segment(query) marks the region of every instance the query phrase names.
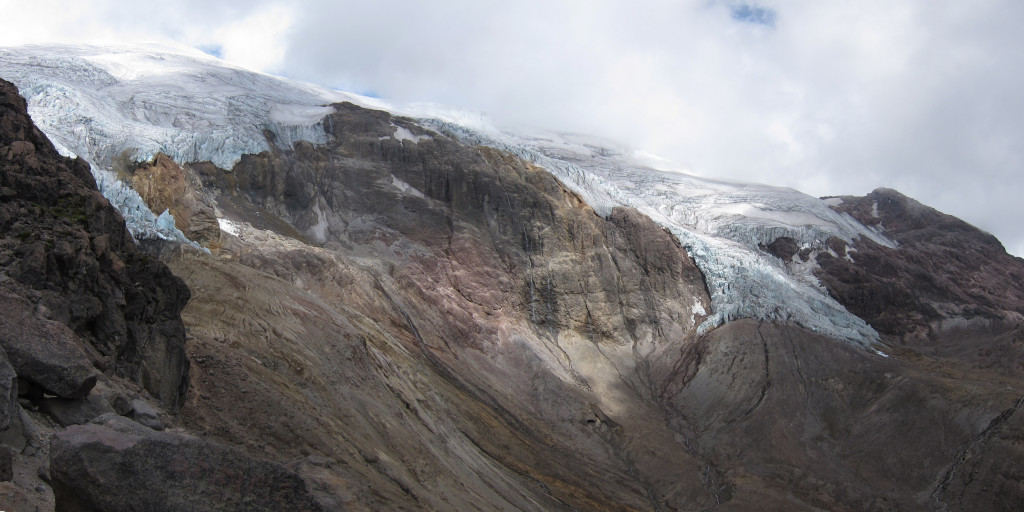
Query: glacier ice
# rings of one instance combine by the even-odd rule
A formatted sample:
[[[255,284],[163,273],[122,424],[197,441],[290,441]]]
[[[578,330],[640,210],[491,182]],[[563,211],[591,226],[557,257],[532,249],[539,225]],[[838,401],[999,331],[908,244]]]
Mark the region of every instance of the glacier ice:
[[[195,50],[142,47],[29,45],[0,49],[0,72],[22,92],[38,125],[60,146],[103,168],[111,168],[114,160],[124,154],[136,160],[148,160],[161,151],[179,162],[209,161],[223,168],[231,168],[243,154],[257,153],[272,149],[264,133],[269,133],[276,146],[290,149],[296,141],[326,142],[327,136],[321,121],[332,109],[326,104],[355,97],[233,67]]]
[[[191,49],[148,46],[25,46],[0,50],[0,74],[16,84],[28,101],[30,113],[63,154],[78,154],[98,168],[109,169],[117,158],[147,159],[161,151],[179,162],[208,161],[228,169],[243,155],[291,145],[298,141],[325,142],[324,116],[332,111],[330,103],[345,101],[419,118],[420,125],[451,137],[504,150],[547,169],[603,216],[617,206],[633,206],[675,234],[704,273],[712,301],[712,312],[699,328],[702,333],[732,319],[746,318],[793,323],[833,337],[868,346],[879,338],[873,329],[830,297],[813,275],[814,260],[786,264],[758,248],[786,235],[814,253],[829,250],[825,242],[834,235],[850,243],[861,237],[892,248],[896,245],[878,228],[871,229],[832,209],[837,199],[822,201],[791,189],[713,180],[650,168],[650,159],[598,139],[566,134],[513,135],[499,131],[474,113],[428,105],[397,107],[381,101],[243,70]],[[133,191],[104,170],[94,171],[105,195],[122,211],[134,236],[184,240],[165,213],[156,217]],[[417,142],[425,139],[399,128],[394,137]]]

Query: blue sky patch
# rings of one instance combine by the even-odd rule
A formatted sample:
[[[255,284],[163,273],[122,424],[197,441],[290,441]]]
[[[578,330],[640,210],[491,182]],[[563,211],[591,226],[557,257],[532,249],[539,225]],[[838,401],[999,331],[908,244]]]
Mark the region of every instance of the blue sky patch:
[[[733,19],[741,22],[764,25],[770,27],[774,27],[777,16],[776,10],[745,4],[738,4],[730,7],[730,12]]]
[[[197,47],[199,50],[205,53],[213,56],[217,58],[223,58],[223,51],[221,45],[205,45]]]

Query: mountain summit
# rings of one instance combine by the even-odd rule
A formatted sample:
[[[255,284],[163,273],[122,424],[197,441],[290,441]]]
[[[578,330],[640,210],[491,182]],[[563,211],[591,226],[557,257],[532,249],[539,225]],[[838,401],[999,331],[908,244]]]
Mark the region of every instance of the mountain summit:
[[[253,496],[312,510],[1012,510],[1024,505],[1020,407],[1024,400],[1024,260],[1009,256],[995,238],[893,191],[817,199],[786,188],[723,182],[653,169],[623,148],[574,134],[514,135],[468,123],[458,111],[404,107],[242,70],[195,51],[154,47],[28,46],[0,49],[0,76],[14,83],[52,147],[34,139],[24,113],[4,113],[2,216],[5,292],[36,313],[63,295],[134,310],[139,296],[114,293],[109,285],[55,287],[72,252],[103,261],[106,245],[62,243],[75,232],[24,238],[20,217],[37,206],[60,222],[92,226],[99,207],[83,210],[25,203],[25,142],[31,142],[40,173],[77,169],[76,195],[91,197],[94,183],[125,220],[130,253],[183,280],[192,298],[181,312],[188,366],[154,370],[152,349],[109,356],[103,325],[57,313],[50,321],[70,329],[67,342],[92,358],[85,369],[103,385],[64,397],[65,419],[49,447],[50,483],[58,510],[130,510],[140,502],[167,510],[249,510]],[[41,390],[11,404],[27,444],[44,442],[29,426],[55,417],[45,383],[15,367],[11,374]],[[29,467],[43,455],[21,452],[15,462]],[[150,417],[175,428],[156,434]],[[135,486],[118,485],[129,466]],[[285,483],[255,492],[257,481]],[[118,399],[141,402],[129,412]],[[170,393],[162,381],[184,383]]]

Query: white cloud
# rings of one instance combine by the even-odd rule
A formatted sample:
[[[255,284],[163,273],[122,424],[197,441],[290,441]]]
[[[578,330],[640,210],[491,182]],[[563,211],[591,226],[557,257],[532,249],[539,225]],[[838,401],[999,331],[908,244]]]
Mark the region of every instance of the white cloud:
[[[704,175],[793,186],[811,194],[863,194],[878,186],[889,186],[994,233],[1019,255],[1024,244],[1024,181],[1018,175],[1024,164],[1024,96],[1024,35],[1016,21],[1024,18],[1024,3],[1013,0],[938,2],[931,0],[859,0],[855,2],[706,0],[617,2],[560,0],[490,3],[461,0],[442,2],[393,1],[223,2],[184,0],[146,4],[113,0],[0,2],[8,18],[0,22],[0,44],[47,39],[172,39],[221,50],[225,58],[244,66],[401,101],[433,101],[479,110],[498,123],[585,132],[618,140],[679,162]],[[743,4],[766,10],[755,17],[772,23],[760,24],[734,19]]]
[[[287,34],[293,22],[293,9],[281,3],[263,8],[236,21],[230,21],[209,31],[189,31],[186,37],[188,42],[197,47],[216,50],[219,57],[242,67],[267,72],[276,72],[282,69],[287,48]]]

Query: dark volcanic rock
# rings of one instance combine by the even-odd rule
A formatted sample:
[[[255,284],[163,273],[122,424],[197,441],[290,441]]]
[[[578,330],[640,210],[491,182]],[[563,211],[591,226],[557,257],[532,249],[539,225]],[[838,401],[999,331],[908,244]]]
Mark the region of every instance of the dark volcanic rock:
[[[36,308],[24,298],[0,292],[0,308],[5,314],[0,319],[0,345],[6,352],[18,376],[39,385],[50,393],[66,398],[81,398],[86,396],[95,384],[98,374],[92,365],[88,356],[81,347],[77,336],[66,326],[58,322],[38,318],[35,313]]]
[[[5,285],[6,291],[25,297],[51,320],[59,321],[93,348],[98,365],[142,385],[169,406],[178,407],[187,388],[188,363],[184,353],[184,329],[179,313],[189,299],[189,290],[161,262],[138,250],[119,214],[98,191],[86,161],[61,157],[28,116],[25,103],[13,85],[0,80],[0,264],[0,271],[15,281]],[[60,394],[81,396],[86,390],[61,390]]]
[[[788,237],[781,237],[767,245],[762,245],[760,249],[764,250],[788,263],[792,261],[794,256],[798,253],[799,249],[795,239]]]
[[[113,408],[98,394],[94,393],[83,399],[46,398],[40,402],[40,410],[47,413],[63,426],[86,424],[101,415],[114,412]]]
[[[815,273],[832,295],[852,312],[866,320],[881,333],[899,336],[925,337],[950,327],[967,325],[986,326],[994,323],[1017,324],[1024,318],[1024,261],[1008,254],[996,238],[954,217],[943,214],[893,190],[879,189],[864,197],[842,197],[843,202],[835,208],[849,214],[866,225],[880,227],[886,236],[901,244],[896,250],[883,247],[866,240],[858,240],[851,260],[820,254],[817,259],[821,269]]]
[[[252,458],[235,449],[189,436],[155,431],[113,414],[100,418],[103,423],[72,427],[56,435],[51,445],[50,468],[57,511],[103,511],[112,512],[145,510],[178,511],[204,510],[213,511],[271,511],[290,510],[313,511],[322,509],[308,491],[304,482],[294,473],[275,463]]]

